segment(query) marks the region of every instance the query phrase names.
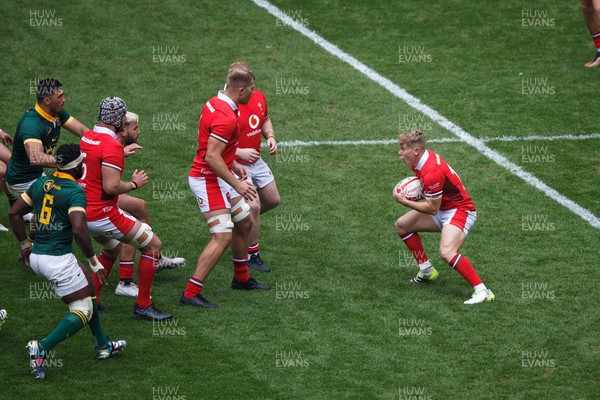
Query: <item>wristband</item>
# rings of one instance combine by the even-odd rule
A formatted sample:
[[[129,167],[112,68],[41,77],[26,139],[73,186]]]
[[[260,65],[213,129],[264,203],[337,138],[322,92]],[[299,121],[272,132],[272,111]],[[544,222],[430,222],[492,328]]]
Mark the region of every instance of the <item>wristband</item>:
[[[91,256],[93,257],[88,258],[88,262],[90,267],[94,273],[95,273],[104,268],[99,262],[96,256],[97,255]]]
[[[26,238],[26,240],[19,242],[21,247],[21,250],[23,250],[27,248],[32,247],[32,244]]]
[[[134,181],[132,179],[131,183],[135,186],[130,190],[134,190],[138,189],[138,184]]]
[[[275,136],[273,132],[271,131],[266,133],[265,134],[265,139],[267,139],[267,140],[271,138],[274,138]]]

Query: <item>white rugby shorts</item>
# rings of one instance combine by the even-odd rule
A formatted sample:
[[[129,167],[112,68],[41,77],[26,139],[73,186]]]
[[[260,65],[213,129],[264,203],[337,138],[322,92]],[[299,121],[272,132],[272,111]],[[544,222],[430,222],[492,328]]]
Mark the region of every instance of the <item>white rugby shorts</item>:
[[[30,256],[30,265],[32,269],[37,275],[45,278],[53,284],[57,296],[61,298],[88,286],[88,282],[83,271],[81,269],[74,254],[70,253],[58,256],[54,255],[45,255],[33,253]]]
[[[459,228],[468,236],[469,231],[474,224],[476,220],[477,215],[476,211],[471,211],[459,209],[451,209],[449,210],[441,210],[435,215],[431,216],[436,224],[440,230],[447,225],[453,225]]]
[[[87,221],[88,229],[92,237],[99,242],[98,237],[103,238],[101,245],[106,249],[113,249],[118,246],[122,238],[134,228],[137,219],[128,213],[117,207],[113,212],[109,213],[105,218],[95,221]],[[133,242],[131,243],[123,241],[123,242],[135,245]]]
[[[261,189],[268,185],[270,183],[274,181],[274,177],[271,170],[261,156],[255,163],[249,164],[240,164],[248,170],[248,174],[253,184],[256,188]]]
[[[7,192],[7,196],[11,201],[15,200],[16,201],[22,194],[26,192],[29,188],[38,178],[28,182],[16,184],[12,185],[7,182],[6,183]],[[41,176],[46,176],[43,172]]]
[[[231,200],[241,196],[228,183],[216,176],[200,177],[202,178],[192,177],[188,177],[189,186],[196,199],[201,212],[203,213],[225,209],[231,209]]]

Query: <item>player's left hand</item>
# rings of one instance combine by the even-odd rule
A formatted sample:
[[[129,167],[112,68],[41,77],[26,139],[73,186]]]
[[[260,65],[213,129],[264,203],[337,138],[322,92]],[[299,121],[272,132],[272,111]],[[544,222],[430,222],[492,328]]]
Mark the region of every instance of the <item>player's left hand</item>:
[[[271,137],[266,141],[269,148],[269,155],[275,155],[277,152],[277,143],[274,137]]]
[[[20,255],[21,255],[24,261],[25,265],[30,266],[30,255],[32,252],[33,246],[30,246],[25,248],[20,251]]]
[[[143,150],[143,147],[136,143],[131,143],[133,144],[128,145],[123,148],[124,156],[127,157],[131,155],[134,155],[137,150]]]
[[[0,138],[4,144],[5,145],[11,145],[14,143],[14,139],[8,134],[2,130],[0,128]]]

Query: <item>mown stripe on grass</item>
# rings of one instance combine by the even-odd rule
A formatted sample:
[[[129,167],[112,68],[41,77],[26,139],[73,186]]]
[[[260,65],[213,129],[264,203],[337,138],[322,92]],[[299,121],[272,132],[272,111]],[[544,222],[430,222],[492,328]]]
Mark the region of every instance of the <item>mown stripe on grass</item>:
[[[519,136],[482,137],[478,139],[484,142],[497,142],[541,141],[575,140],[600,139],[600,133],[586,135],[567,135],[545,136],[539,135]],[[278,146],[291,147],[306,147],[326,145],[338,146],[383,145],[397,144],[397,139],[383,139],[379,140],[360,140],[338,141],[298,141],[300,140],[278,142]],[[463,142],[458,138],[434,138],[426,140],[430,143],[438,143]],[[266,142],[261,145],[267,147]]]
[[[452,122],[432,108],[426,105],[419,99],[411,95],[405,90],[390,80],[384,77],[358,60],[298,22],[267,1],[261,0],[252,0],[256,5],[264,9],[287,25],[311,40],[332,55],[345,62],[370,79],[381,86],[416,110],[422,113],[493,161],[568,209],[596,228],[600,230],[600,219],[586,209],[571,200],[546,184],[539,179],[516,164],[512,163],[504,156],[485,145],[483,141],[472,136],[458,125]]]

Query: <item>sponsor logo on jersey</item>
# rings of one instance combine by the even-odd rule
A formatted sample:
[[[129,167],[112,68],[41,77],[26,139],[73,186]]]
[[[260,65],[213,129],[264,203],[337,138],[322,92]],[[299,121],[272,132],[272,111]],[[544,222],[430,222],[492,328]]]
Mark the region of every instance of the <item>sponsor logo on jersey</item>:
[[[215,110],[212,105],[211,105],[209,101],[205,103],[207,104],[206,105],[210,112],[213,113],[215,112]]]
[[[44,187],[43,187],[45,192],[48,192],[54,188],[58,190],[62,189],[61,188],[60,186],[56,185],[55,185],[53,180],[49,180],[44,183]]]
[[[84,136],[81,140],[86,143],[91,144],[89,145],[94,145],[96,146],[101,144],[101,142],[99,141],[92,140]]]
[[[255,130],[247,134],[247,137],[251,137],[262,132],[262,128],[258,128],[260,129],[255,129]]]
[[[260,118],[257,115],[253,114],[251,115],[250,116],[248,122],[251,129],[256,129],[258,126],[260,122]]]

